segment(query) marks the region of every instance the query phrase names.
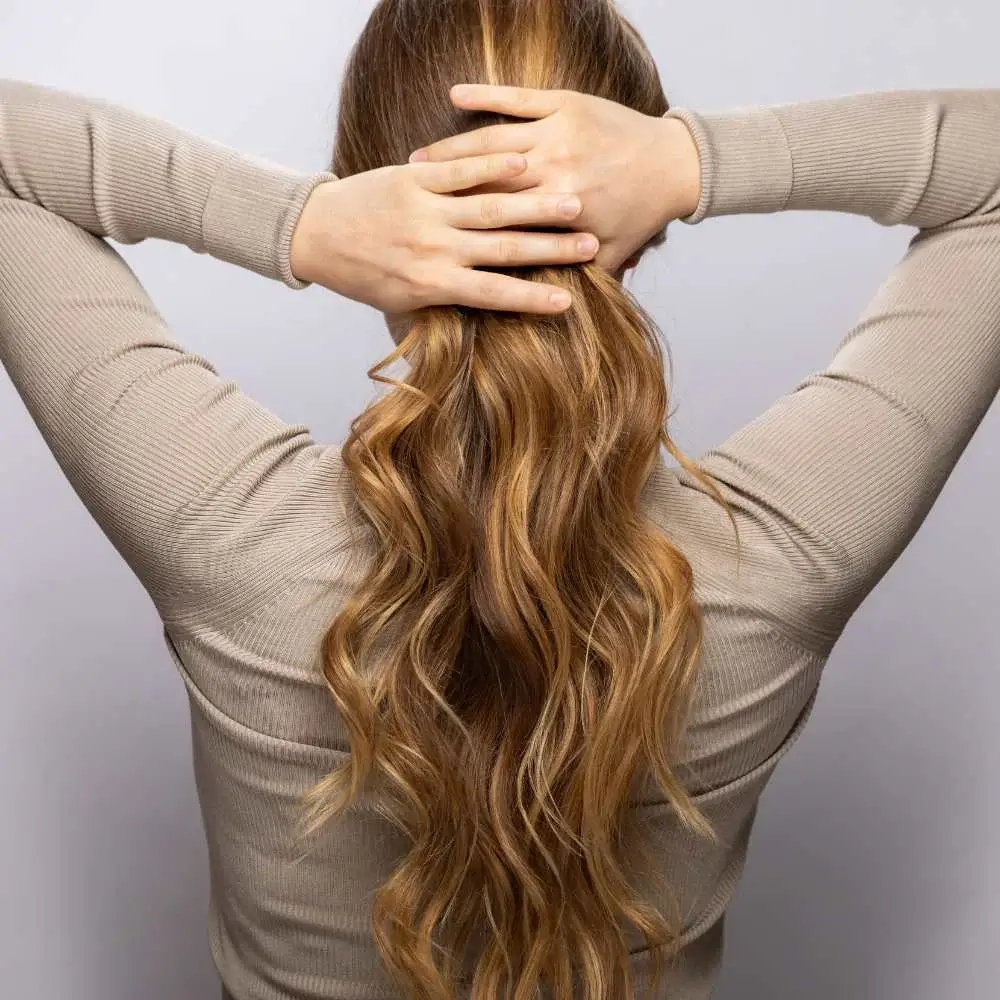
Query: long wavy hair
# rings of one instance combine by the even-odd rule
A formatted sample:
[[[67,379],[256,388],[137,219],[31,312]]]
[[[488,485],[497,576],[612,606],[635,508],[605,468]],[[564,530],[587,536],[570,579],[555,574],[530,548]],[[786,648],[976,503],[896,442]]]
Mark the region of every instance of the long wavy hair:
[[[369,378],[393,387],[355,419],[342,452],[360,516],[374,541],[377,558],[324,637],[323,662],[327,685],[350,735],[351,758],[305,794],[304,829],[311,833],[354,804],[370,779],[380,782],[381,809],[413,844],[374,898],[372,915],[376,944],[393,978],[411,999],[447,1000],[463,982],[459,957],[479,933],[471,998],[529,1000],[545,985],[556,999],[624,1000],[636,994],[619,920],[633,921],[654,953],[656,985],[682,926],[645,903],[631,881],[621,843],[634,778],[648,769],[687,828],[711,838],[714,833],[675,773],[703,636],[689,562],[641,512],[641,494],[663,446],[724,504],[716,488],[668,437],[664,359],[655,325],[613,275],[591,264],[517,270],[520,276],[566,286],[575,298],[570,312],[548,317],[448,307],[419,310],[396,350],[369,371]],[[415,148],[467,129],[510,118],[456,110],[448,88],[461,81],[587,91],[657,117],[669,109],[656,68],[637,32],[609,0],[381,0],[351,54],[341,94],[332,170],[339,177],[406,161]],[[380,373],[401,358],[410,368],[401,381]]]

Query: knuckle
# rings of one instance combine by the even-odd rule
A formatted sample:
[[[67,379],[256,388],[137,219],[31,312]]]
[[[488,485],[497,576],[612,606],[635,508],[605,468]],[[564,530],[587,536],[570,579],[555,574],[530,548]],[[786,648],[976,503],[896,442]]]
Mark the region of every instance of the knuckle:
[[[400,269],[394,277],[394,283],[404,289],[407,294],[412,296],[420,286],[419,273],[419,269],[417,265],[412,264]]]
[[[411,290],[425,286],[429,276],[429,268],[425,261],[418,260],[409,262],[402,271],[400,277]]]
[[[399,229],[395,235],[395,245],[413,253],[419,247],[421,240],[419,231],[414,227],[407,226]]]
[[[397,237],[398,242],[407,250],[418,257],[426,252],[431,241],[430,235],[419,226],[411,225],[402,230]]]
[[[503,264],[511,264],[516,262],[520,259],[521,255],[519,242],[516,238],[506,237],[498,240],[498,257]]]
[[[468,173],[468,169],[464,163],[458,161],[449,165],[448,170],[448,179],[450,183],[455,186],[460,186],[464,184]]]
[[[488,274],[484,274],[479,281],[479,292],[483,299],[493,302],[498,300],[499,296],[499,284],[496,278]]]
[[[448,253],[451,249],[454,241],[452,231],[446,228],[434,226],[427,226],[422,242],[422,246],[429,255],[440,256]]]
[[[493,148],[496,134],[494,127],[490,126],[480,130],[479,135],[479,144],[482,151],[487,152]]]
[[[436,269],[425,262],[418,262],[407,269],[402,278],[410,298],[417,301],[428,301],[438,286],[438,279]]]
[[[450,249],[450,241],[446,234],[428,226],[423,232],[415,230],[412,234],[409,249],[415,258],[419,261],[431,261],[439,258]]]
[[[504,221],[505,217],[505,213],[502,202],[498,199],[494,197],[486,197],[481,204],[481,217],[483,222],[492,227],[501,225]]]
[[[556,162],[565,163],[571,160],[573,155],[573,150],[568,136],[561,136],[554,140],[550,148],[550,157]]]

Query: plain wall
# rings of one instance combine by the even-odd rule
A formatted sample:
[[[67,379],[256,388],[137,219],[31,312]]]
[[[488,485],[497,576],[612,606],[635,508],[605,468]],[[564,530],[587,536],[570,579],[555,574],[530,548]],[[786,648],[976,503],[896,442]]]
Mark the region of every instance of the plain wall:
[[[1000,743],[1000,559],[1000,412],[993,408],[918,536],[851,623],[827,666],[814,718],[764,793],[744,882],[730,913],[719,1000],[984,998],[997,995],[1000,934]],[[71,491],[5,375],[0,380],[0,994],[19,1000],[214,1000],[219,990],[206,943],[207,863],[191,770],[186,698],[163,645],[153,605]],[[134,3],[123,0],[0,0],[0,73],[117,101],[255,154],[309,170],[326,166],[344,57],[373,4],[367,0]],[[716,443],[822,365],[904,249],[912,230],[889,230],[863,219],[826,214],[786,214],[675,227],[669,246],[645,260],[632,286],[659,322],[672,351],[676,438],[693,455]],[[1000,7],[994,0],[759,0],[755,3],[633,1],[625,6],[649,41],[673,103],[706,110],[816,98],[876,89],[996,86]],[[317,439],[336,443],[375,391],[364,371],[393,346],[376,312],[316,288],[300,293],[174,246],[146,243],[123,250],[183,342],[287,420],[311,425]]]

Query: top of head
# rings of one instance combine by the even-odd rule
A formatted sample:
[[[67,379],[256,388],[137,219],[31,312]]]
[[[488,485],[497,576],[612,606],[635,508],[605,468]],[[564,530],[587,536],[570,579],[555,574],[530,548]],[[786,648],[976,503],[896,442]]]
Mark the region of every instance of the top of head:
[[[413,150],[463,131],[513,119],[494,113],[461,111],[450,101],[450,88],[457,83],[485,83],[547,89],[564,89],[597,95],[652,116],[662,116],[669,108],[654,61],[638,33],[610,0],[447,0],[379,0],[350,56],[342,84],[337,132],[331,168],[340,178],[393,164],[405,164]]]

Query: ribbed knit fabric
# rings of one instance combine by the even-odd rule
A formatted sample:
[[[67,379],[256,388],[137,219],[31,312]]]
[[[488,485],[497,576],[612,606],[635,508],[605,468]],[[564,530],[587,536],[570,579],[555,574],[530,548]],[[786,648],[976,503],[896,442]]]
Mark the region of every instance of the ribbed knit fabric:
[[[400,997],[380,962],[371,934],[370,897],[405,847],[397,833],[370,807],[343,816],[314,853],[297,862],[291,835],[298,796],[345,757],[349,744],[318,667],[318,642],[371,557],[368,537],[350,530],[348,492],[337,445],[317,444],[303,425],[288,425],[175,341],[130,269],[101,236],[132,243],[152,236],[172,240],[297,287],[288,259],[291,232],[311,188],[331,175],[301,175],[243,155],[125,109],[30,85],[0,82],[0,359],[55,457],[89,511],[145,587],[163,620],[166,645],[189,692],[194,764],[211,865],[210,947],[221,977],[234,1000],[344,1000]],[[922,229],[829,362],[699,462],[719,482],[739,521],[744,555],[737,573],[734,535],[725,513],[690,475],[660,462],[645,492],[647,512],[691,559],[705,616],[706,639],[685,758],[695,799],[717,827],[722,844],[713,847],[686,835],[650,785],[636,785],[633,808],[647,848],[686,914],[685,950],[662,995],[677,1000],[707,999],[722,958],[724,913],[742,872],[759,795],[809,717],[826,658],[852,614],[913,537],[1000,387],[1000,91],[878,94],[713,115],[674,110],[694,134],[702,157],[703,197],[689,223],[725,214],[803,209],[850,212]],[[639,937],[629,932],[638,974],[648,968]]]

